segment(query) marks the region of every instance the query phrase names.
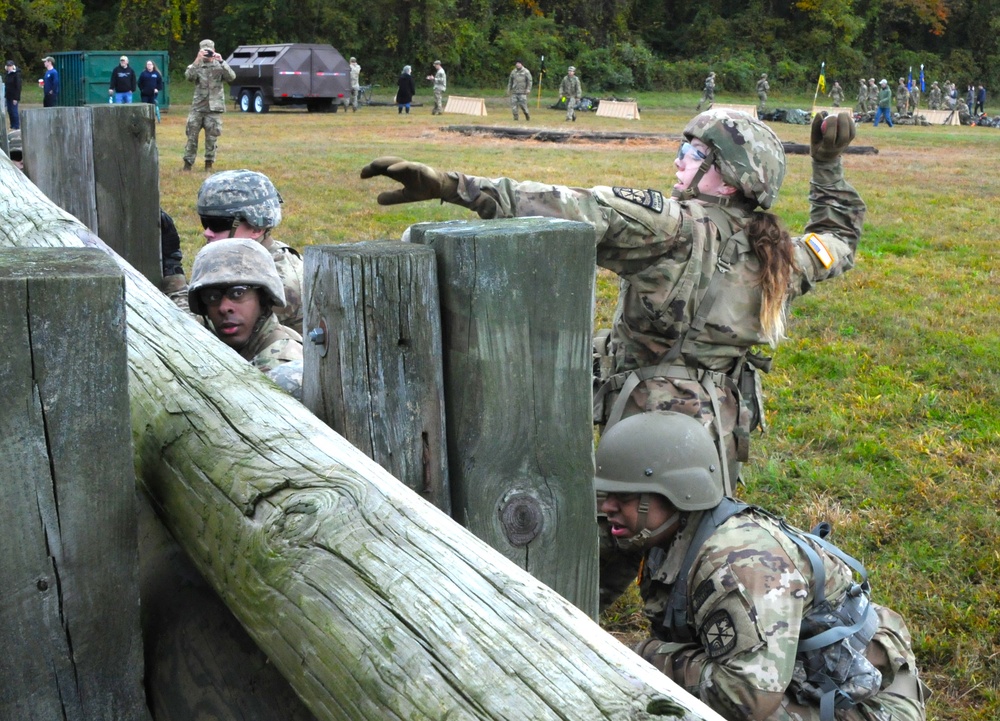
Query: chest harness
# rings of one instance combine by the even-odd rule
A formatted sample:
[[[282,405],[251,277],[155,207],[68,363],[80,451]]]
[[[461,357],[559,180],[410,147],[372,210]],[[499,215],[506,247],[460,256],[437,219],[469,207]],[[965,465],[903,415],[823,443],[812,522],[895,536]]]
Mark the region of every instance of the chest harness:
[[[696,642],[697,636],[689,621],[688,606],[688,587],[690,571],[704,543],[730,518],[750,508],[776,520],[784,533],[805,555],[811,565],[813,606],[802,618],[795,665],[805,679],[795,678],[789,688],[800,702],[819,706],[821,721],[834,721],[834,710],[851,708],[878,692],[882,674],[867,661],[863,653],[878,629],[878,619],[874,606],[869,602],[870,588],[866,571],[862,563],[823,538],[833,530],[828,522],[819,523],[810,534],[793,528],[785,522],[755,507],[725,497],[717,507],[703,514],[670,592],[667,606],[661,619],[652,624],[659,637],[682,643]],[[806,539],[847,564],[861,579],[853,583],[839,602],[832,603],[825,595],[825,567],[819,554]],[[658,547],[650,550],[650,556],[657,554],[660,558],[650,560],[653,567],[661,564],[666,552]]]

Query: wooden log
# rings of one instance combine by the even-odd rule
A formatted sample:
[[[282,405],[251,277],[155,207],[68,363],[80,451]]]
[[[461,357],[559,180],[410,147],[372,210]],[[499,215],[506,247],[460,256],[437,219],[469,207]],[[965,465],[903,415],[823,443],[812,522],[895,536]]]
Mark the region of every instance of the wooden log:
[[[718,721],[722,718],[606,634],[583,613],[413,493],[175,307],[135,270],[120,260],[126,276],[130,397],[136,469],[162,520],[202,574],[318,719],[526,719],[635,720],[669,717]],[[46,198],[8,162],[0,158],[0,247],[108,247]]]
[[[598,606],[598,545],[593,484],[592,369],[591,336],[596,255],[592,225],[561,220],[531,218],[418,225],[411,229],[411,242],[430,245],[437,252],[444,328],[445,391],[453,517],[502,554],[596,618]]]
[[[305,249],[305,300],[307,337],[312,333],[317,342],[305,341],[303,403],[317,416],[414,491],[446,513],[450,513],[451,503],[448,479],[441,355],[440,309],[434,251],[429,248],[395,241],[375,241],[335,246],[316,246]],[[322,339],[313,332],[320,328]]]
[[[155,120],[153,107],[147,103],[32,109],[22,112],[22,134],[25,173],[53,202],[77,218],[152,282],[157,284],[162,277],[159,225],[159,186],[158,153],[155,141]]]
[[[139,626],[138,566],[132,445],[129,425],[123,278],[118,266],[105,254],[91,249],[4,249],[0,249],[0,328],[6,345],[0,392],[7,408],[0,416],[0,466],[7,470],[0,513],[3,555],[0,565],[0,648],[0,718],[81,721],[92,719],[148,719],[143,690],[142,647]]]

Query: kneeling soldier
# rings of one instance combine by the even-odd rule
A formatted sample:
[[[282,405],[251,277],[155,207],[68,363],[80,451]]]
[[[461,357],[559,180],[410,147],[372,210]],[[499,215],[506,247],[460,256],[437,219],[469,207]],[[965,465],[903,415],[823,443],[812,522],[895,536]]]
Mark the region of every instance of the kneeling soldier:
[[[653,636],[635,649],[654,666],[727,719],[788,721],[924,721],[926,689],[919,680],[909,633],[899,614],[870,602],[866,575],[860,563],[820,537],[799,530],[759,508],[724,497],[718,455],[710,435],[696,419],[674,412],[649,412],[625,418],[604,433],[596,454],[596,488],[614,538],[622,546],[642,549],[644,555],[639,584]]]

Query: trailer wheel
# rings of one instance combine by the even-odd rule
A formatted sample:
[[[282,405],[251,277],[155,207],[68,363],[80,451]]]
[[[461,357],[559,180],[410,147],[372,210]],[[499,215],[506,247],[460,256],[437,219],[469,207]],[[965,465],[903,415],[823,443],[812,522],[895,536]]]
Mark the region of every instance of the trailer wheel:
[[[251,95],[248,90],[244,90],[239,94],[238,103],[240,111],[245,113],[250,111],[251,107]]]
[[[270,107],[265,103],[263,93],[259,90],[254,93],[253,102],[253,111],[258,114],[268,112]]]

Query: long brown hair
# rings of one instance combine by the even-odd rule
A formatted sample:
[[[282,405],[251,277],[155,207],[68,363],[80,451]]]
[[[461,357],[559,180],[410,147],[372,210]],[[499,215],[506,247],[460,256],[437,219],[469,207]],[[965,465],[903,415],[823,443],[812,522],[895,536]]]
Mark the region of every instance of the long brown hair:
[[[785,336],[785,314],[788,289],[792,271],[797,269],[791,237],[776,215],[762,211],[755,211],[746,227],[746,232],[751,246],[761,264],[759,280],[762,294],[759,320],[764,335],[771,347],[775,347]]]

